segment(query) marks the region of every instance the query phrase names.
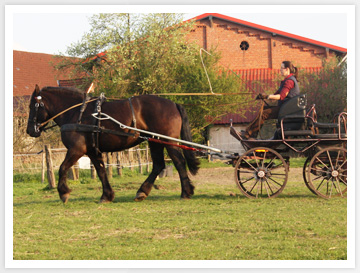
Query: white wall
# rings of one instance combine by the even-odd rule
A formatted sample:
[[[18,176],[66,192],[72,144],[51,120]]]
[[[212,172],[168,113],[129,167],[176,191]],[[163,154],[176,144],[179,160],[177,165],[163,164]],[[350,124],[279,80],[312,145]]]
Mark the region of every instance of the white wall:
[[[245,152],[240,142],[232,136],[230,134],[230,126],[228,125],[216,125],[212,127],[211,127],[208,132],[210,144],[211,147],[214,147],[223,150],[241,154]],[[234,128],[239,131],[241,130],[245,130],[246,126],[244,125],[233,125]]]

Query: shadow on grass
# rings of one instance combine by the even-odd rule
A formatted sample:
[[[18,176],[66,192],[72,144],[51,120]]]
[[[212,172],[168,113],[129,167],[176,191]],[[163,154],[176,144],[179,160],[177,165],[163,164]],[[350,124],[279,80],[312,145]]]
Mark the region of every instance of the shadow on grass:
[[[176,201],[181,201],[185,202],[198,201],[204,200],[205,201],[211,200],[222,201],[237,201],[239,200],[244,201],[249,200],[249,202],[255,201],[256,202],[263,202],[275,200],[294,200],[298,199],[317,200],[327,200],[315,195],[307,194],[297,194],[289,195],[283,194],[276,197],[270,198],[262,198],[252,199],[240,194],[231,195],[229,194],[201,194],[195,195],[190,199],[183,199],[178,195],[174,194],[168,195],[163,195],[151,194],[148,198],[140,202],[153,202]],[[85,203],[100,204],[100,195],[98,198],[90,197],[76,197],[78,196],[71,197],[71,195],[67,204],[63,204],[62,201],[54,196],[54,199],[41,200],[21,202],[17,202],[13,204],[13,207],[25,207],[30,205],[45,204],[54,205],[58,204],[62,204],[66,207],[68,204],[75,203]],[[124,195],[116,194],[114,201],[109,204],[139,203],[134,201],[135,193],[132,195],[128,194]],[[340,197],[335,197],[331,199],[342,198]]]

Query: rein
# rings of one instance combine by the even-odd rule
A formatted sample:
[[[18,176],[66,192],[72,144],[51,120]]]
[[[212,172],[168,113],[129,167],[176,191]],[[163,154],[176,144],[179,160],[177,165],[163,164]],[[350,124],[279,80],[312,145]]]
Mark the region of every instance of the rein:
[[[64,113],[72,109],[80,106],[84,104],[83,102],[78,104],[77,104],[70,107],[57,114],[51,118],[45,121],[39,125],[39,129],[40,128],[44,126],[48,123]],[[96,100],[99,98],[95,98],[90,100],[89,100],[85,102],[86,104]]]

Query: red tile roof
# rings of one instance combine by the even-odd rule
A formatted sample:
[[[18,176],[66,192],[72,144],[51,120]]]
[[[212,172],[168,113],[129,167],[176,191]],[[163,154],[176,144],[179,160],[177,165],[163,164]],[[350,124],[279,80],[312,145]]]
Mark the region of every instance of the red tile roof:
[[[311,44],[331,49],[332,50],[337,51],[341,53],[347,53],[347,49],[333,45],[325,43],[311,39],[296,35],[286,32],[267,27],[246,21],[235,18],[228,16],[216,13],[205,13],[188,20],[196,20],[196,21],[204,19],[212,16],[213,17],[239,24],[256,29],[272,33],[278,35],[293,39]]]
[[[52,63],[57,63],[56,59],[54,59],[54,55],[39,53],[35,53],[19,51],[13,50],[13,96],[18,96],[31,95],[33,91],[36,84],[38,84],[41,88],[45,86],[58,86],[57,79],[70,79],[72,75],[68,74],[60,73],[54,69]]]

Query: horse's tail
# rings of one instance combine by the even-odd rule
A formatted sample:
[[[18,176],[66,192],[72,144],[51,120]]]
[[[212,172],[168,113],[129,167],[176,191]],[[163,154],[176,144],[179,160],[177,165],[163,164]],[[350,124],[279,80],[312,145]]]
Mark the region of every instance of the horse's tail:
[[[192,137],[190,128],[189,121],[187,114],[184,108],[180,105],[176,104],[178,110],[181,116],[182,120],[181,135],[181,139],[185,140],[186,141],[192,141]],[[198,159],[196,158],[195,153],[194,151],[188,150],[183,150],[183,151],[190,173],[194,175],[198,172],[200,163]]]

